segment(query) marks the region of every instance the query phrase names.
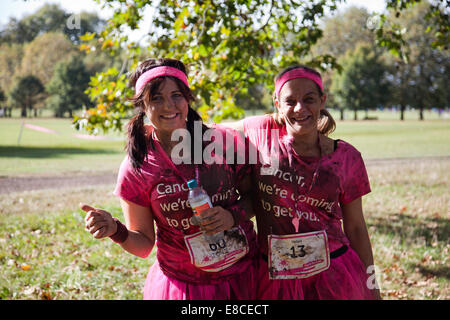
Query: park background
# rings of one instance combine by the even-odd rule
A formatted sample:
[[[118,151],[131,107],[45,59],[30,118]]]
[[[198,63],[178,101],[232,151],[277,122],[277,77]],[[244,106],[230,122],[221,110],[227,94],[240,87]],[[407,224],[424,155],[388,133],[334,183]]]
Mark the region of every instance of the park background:
[[[133,92],[127,84],[127,74],[145,57],[168,56],[185,60],[191,72],[190,78],[197,100],[194,106],[208,122],[220,122],[272,111],[273,76],[285,66],[298,62],[317,67],[324,75],[327,105],[337,122],[337,128],[331,137],[349,142],[361,151],[371,180],[372,192],[363,198],[365,216],[371,238],[382,297],[386,299],[450,299],[449,239],[450,113],[448,30],[448,10],[442,1],[376,1],[377,7],[370,7],[362,1],[168,1],[151,6],[149,1],[103,1],[93,1],[92,11],[75,10],[64,1],[5,1],[0,4],[32,8],[24,14],[2,19],[0,30],[0,299],[140,299],[147,270],[156,257],[154,251],[148,259],[134,257],[109,240],[95,240],[83,228],[84,213],[77,207],[80,201],[104,208],[123,220],[118,200],[112,193],[118,168],[124,156],[124,127],[134,111],[127,99]]]

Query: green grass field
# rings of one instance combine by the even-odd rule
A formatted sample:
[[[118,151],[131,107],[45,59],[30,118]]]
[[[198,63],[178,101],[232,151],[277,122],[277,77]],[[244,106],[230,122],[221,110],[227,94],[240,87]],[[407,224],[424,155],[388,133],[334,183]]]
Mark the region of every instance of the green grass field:
[[[23,119],[0,119],[0,176],[39,174],[52,172],[58,174],[69,171],[117,171],[124,154],[124,134],[117,133],[108,135],[111,140],[95,141],[80,139],[73,136],[77,131],[72,128],[70,120],[52,119],[26,119],[25,122],[57,131],[60,134],[50,134],[23,128],[19,146],[18,141]],[[450,119],[440,120],[436,119],[427,121],[410,120],[402,122],[397,120],[367,121],[338,121],[336,131],[330,136],[336,139],[342,139],[354,145],[362,154],[365,159],[411,157],[444,156],[450,155]]]
[[[70,171],[116,171],[124,155],[125,133],[107,135],[110,140],[89,140],[77,138],[73,134],[87,134],[83,132],[79,132],[72,128],[70,119],[41,119],[0,119],[0,176],[23,175],[47,173],[59,174]],[[51,134],[26,128],[21,129],[23,120],[28,124],[35,125],[56,131],[59,134]]]
[[[354,122],[350,121],[339,122],[333,137],[343,139],[355,145],[362,153],[368,164],[367,168],[373,191],[363,199],[365,215],[372,243],[383,299],[450,299],[450,238],[450,120],[435,119],[422,122],[410,120],[404,122],[388,120]],[[118,201],[111,193],[113,185],[45,190],[0,194],[0,299],[142,299],[142,290],[147,271],[155,258],[155,252],[147,259],[141,259],[125,252],[110,240],[95,240],[83,228],[84,213],[78,208],[78,202],[84,202],[104,208],[123,220]],[[21,119],[0,120],[0,176],[56,174],[68,174],[72,172],[116,170],[124,155],[122,140],[92,141],[73,138],[69,120],[39,119],[26,121],[61,132],[55,135],[24,129],[19,147],[17,143]],[[404,160],[383,161],[381,165],[369,160],[378,158],[411,158]]]

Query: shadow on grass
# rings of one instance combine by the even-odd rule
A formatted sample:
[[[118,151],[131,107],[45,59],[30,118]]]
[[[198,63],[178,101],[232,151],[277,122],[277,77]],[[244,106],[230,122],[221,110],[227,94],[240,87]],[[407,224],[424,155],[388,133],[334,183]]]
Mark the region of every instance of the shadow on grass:
[[[82,155],[95,154],[100,155],[115,154],[122,153],[122,151],[110,149],[92,148],[94,149],[84,148],[56,147],[52,148],[48,147],[32,147],[10,146],[0,146],[0,157],[23,158],[53,158],[64,157],[70,155]]]
[[[413,217],[406,214],[398,213],[387,213],[382,217],[370,217],[367,222],[367,226],[370,228],[375,228],[377,233],[388,234],[392,234],[400,238],[401,241],[410,243],[415,241],[417,239],[423,239],[426,241],[426,245],[430,245],[435,241],[447,243],[450,235],[450,220],[440,217]]]
[[[444,278],[448,280],[450,280],[450,267],[446,266],[442,266],[435,268],[430,268],[419,265],[415,266],[417,267],[420,273],[426,277],[431,276],[440,278]]]
[[[367,222],[367,226],[372,229],[375,228],[375,232],[383,234],[391,234],[400,239],[401,243],[412,243],[425,240],[425,246],[431,246],[437,242],[443,245],[448,244],[450,233],[450,220],[440,217],[413,217],[406,214],[398,213],[389,213],[384,217],[371,217]],[[411,268],[416,270],[426,277],[431,276],[450,280],[450,266],[437,266],[429,267],[421,264],[411,263]]]

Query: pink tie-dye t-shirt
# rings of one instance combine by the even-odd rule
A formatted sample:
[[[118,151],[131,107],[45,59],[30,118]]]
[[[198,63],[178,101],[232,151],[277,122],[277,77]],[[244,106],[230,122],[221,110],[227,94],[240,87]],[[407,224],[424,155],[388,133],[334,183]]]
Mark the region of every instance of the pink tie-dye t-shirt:
[[[238,182],[249,172],[249,167],[245,165],[228,164],[224,158],[223,164],[183,164],[175,165],[164,151],[159,142],[155,140],[154,144],[155,148],[149,147],[148,157],[142,166],[139,174],[134,172],[130,163],[128,156],[122,162],[118,176],[118,180],[114,194],[124,199],[144,207],[150,207],[156,224],[156,238],[157,258],[162,271],[169,276],[187,282],[212,284],[221,282],[238,273],[245,271],[250,264],[256,251],[256,235],[251,221],[245,221],[240,224],[246,234],[249,247],[249,253],[233,265],[219,272],[207,272],[199,269],[191,263],[191,258],[185,243],[185,236],[199,232],[199,227],[193,224],[193,213],[188,203],[188,192],[187,181],[196,178],[195,169],[197,165],[199,183],[209,195],[214,206],[221,206],[228,210],[242,210],[237,203],[239,196],[237,189]],[[224,138],[229,129],[214,127]],[[223,155],[225,158],[227,150],[223,150]]]
[[[244,123],[244,132],[249,141],[260,153],[263,159],[278,154],[278,165],[256,164],[252,174],[255,183],[256,195],[254,203],[254,209],[256,214],[259,244],[263,253],[267,254],[268,234],[278,235],[304,233],[313,231],[326,230],[331,252],[349,242],[342,229],[342,212],[341,205],[348,203],[370,192],[370,186],[365,166],[360,153],[352,145],[338,139],[337,147],[334,152],[322,157],[319,164],[319,158],[299,156],[292,147],[292,139],[287,135],[285,126],[277,124],[270,115],[245,118]],[[313,175],[317,175],[313,184]],[[279,147],[277,152],[276,143]]]

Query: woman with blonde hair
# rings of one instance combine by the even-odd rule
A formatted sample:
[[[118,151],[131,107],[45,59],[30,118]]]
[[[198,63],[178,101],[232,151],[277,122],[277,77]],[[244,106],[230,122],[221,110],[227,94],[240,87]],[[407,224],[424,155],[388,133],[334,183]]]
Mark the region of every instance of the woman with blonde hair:
[[[380,297],[377,288],[369,288],[367,268],[373,265],[372,249],[364,219],[361,198],[371,190],[362,155],[350,144],[341,140],[334,140],[327,136],[336,128],[336,123],[325,107],[326,97],[324,93],[321,75],[316,71],[301,64],[284,70],[275,77],[274,103],[277,110],[274,114],[247,118],[232,126],[244,133],[250,144],[256,147],[261,157],[252,174],[256,190],[253,205],[257,223],[258,239],[262,257],[258,294],[258,299],[371,299]]]

